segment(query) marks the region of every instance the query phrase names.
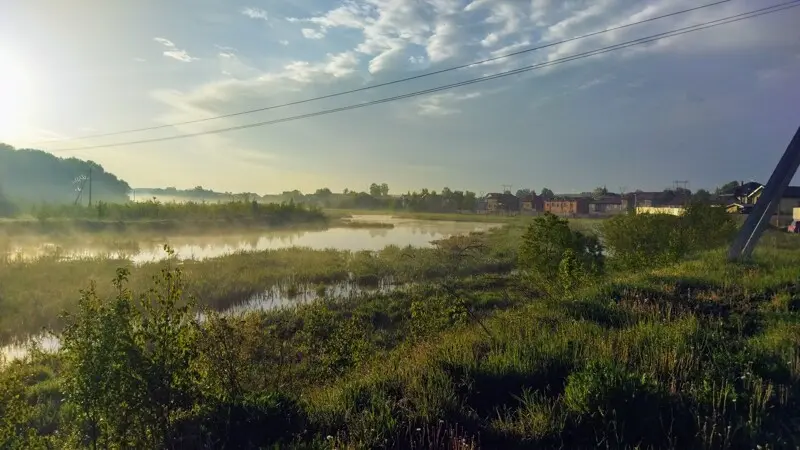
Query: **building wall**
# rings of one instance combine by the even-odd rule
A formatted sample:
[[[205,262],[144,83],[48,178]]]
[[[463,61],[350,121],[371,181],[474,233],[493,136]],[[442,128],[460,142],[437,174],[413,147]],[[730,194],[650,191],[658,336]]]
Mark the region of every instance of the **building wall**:
[[[621,204],[614,204],[594,203],[590,203],[589,207],[590,213],[607,214],[617,214],[623,212],[624,210]]]
[[[800,199],[792,198],[782,198],[779,205],[779,213],[788,215],[793,213],[794,208],[800,206]]]
[[[538,198],[532,201],[526,200],[520,202],[520,210],[524,212],[532,212],[541,211],[543,208],[543,201]]]
[[[544,204],[544,211],[557,215],[566,215],[589,214],[589,206],[588,201],[581,199],[577,199],[575,200],[558,200],[546,201]]]
[[[679,216],[685,214],[685,208],[681,207],[656,207],[640,206],[636,208],[636,214],[667,214]]]

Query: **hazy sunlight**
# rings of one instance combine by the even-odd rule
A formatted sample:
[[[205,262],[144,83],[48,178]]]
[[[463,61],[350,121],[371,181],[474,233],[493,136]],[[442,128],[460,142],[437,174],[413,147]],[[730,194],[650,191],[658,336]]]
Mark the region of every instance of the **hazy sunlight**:
[[[25,69],[21,62],[5,49],[0,48],[0,137],[5,138],[19,137],[28,125],[27,121],[34,101],[32,77]]]

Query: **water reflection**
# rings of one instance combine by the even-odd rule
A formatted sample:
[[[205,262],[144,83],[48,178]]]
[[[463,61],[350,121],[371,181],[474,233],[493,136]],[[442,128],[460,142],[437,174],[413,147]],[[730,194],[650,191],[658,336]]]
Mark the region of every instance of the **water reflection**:
[[[355,251],[366,250],[376,251],[391,245],[425,247],[431,245],[430,241],[475,231],[484,231],[497,226],[496,224],[400,219],[389,216],[354,216],[352,220],[360,222],[391,223],[395,228],[357,228],[337,227],[321,230],[289,230],[242,233],[226,235],[183,235],[159,236],[134,240],[124,238],[101,241],[96,237],[88,236],[86,240],[80,239],[43,241],[35,238],[15,238],[0,249],[0,255],[13,261],[42,257],[61,259],[74,259],[92,257],[103,257],[129,259],[135,263],[144,263],[164,259],[163,244],[168,243],[182,259],[207,259],[237,252],[246,252],[270,250],[292,247],[304,247],[314,249],[334,249]]]
[[[364,286],[351,281],[319,286],[307,285],[298,286],[289,284],[284,284],[273,287],[223,311],[222,315],[233,316],[239,316],[252,311],[266,311],[294,307],[321,299],[351,299],[381,293],[387,293],[399,290],[407,290],[412,288],[414,284],[396,284],[392,278],[380,279],[376,286]],[[61,346],[60,338],[52,334],[42,334],[0,347],[0,365],[4,361],[11,361],[22,358],[28,354],[32,344],[45,352],[57,352]],[[204,320],[203,314],[199,314],[199,320]]]

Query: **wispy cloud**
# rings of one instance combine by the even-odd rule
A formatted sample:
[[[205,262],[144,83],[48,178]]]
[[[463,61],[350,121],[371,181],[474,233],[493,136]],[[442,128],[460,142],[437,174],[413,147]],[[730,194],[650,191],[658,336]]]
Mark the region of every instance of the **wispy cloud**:
[[[241,14],[242,14],[252,19],[264,20],[265,21],[269,20],[269,16],[267,12],[263,9],[250,7],[246,7],[241,10]]]
[[[284,39],[278,41],[280,45],[287,46],[289,45],[289,41]]]
[[[310,28],[303,28],[301,31],[303,36],[308,39],[321,39],[325,37],[325,33],[323,31]]]
[[[161,37],[157,37],[153,39],[167,48],[163,53],[164,56],[183,62],[191,62],[196,60],[199,58],[192,57],[186,50],[177,48],[175,44],[171,40]]]
[[[576,88],[576,90],[583,90],[591,88],[608,82],[614,79],[614,76],[610,75],[605,75],[598,77],[594,78],[583,83]]]
[[[462,94],[452,93],[435,94],[421,99],[417,102],[418,114],[425,116],[441,117],[459,114],[462,110],[457,106],[461,103],[481,97],[484,93],[477,91]]]
[[[190,62],[194,61],[198,59],[189,55],[187,51],[183,50],[174,50],[170,51],[164,51],[163,55],[182,62]]]
[[[175,44],[171,41],[169,39],[158,37],[154,37],[154,41],[159,43],[167,47],[174,48]]]

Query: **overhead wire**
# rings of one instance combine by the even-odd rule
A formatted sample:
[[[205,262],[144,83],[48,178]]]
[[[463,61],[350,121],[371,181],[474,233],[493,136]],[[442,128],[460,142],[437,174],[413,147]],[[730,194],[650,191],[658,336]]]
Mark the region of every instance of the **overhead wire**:
[[[266,126],[332,114],[429,94],[478,83],[515,75],[607,53],[668,38],[716,27],[786,10],[800,6],[800,0],[794,0],[788,2],[734,15],[636,39],[613,45],[557,59],[491,75],[404,94],[393,96],[371,101],[352,104],[347,106],[271,120],[211,130],[165,137],[96,145],[49,150],[53,152],[65,152],[126,146],[175,140]]]
[[[367,86],[286,103],[203,118],[152,126],[59,139],[36,142],[33,144],[66,142],[99,138],[150,131],[216,120],[261,112],[318,101],[361,92],[411,81],[493,62],[572,42],[631,27],[712,7],[731,2],[733,0],[719,0],[710,3],[645,19],[558,41],[548,43],[485,59],[399,79]]]

